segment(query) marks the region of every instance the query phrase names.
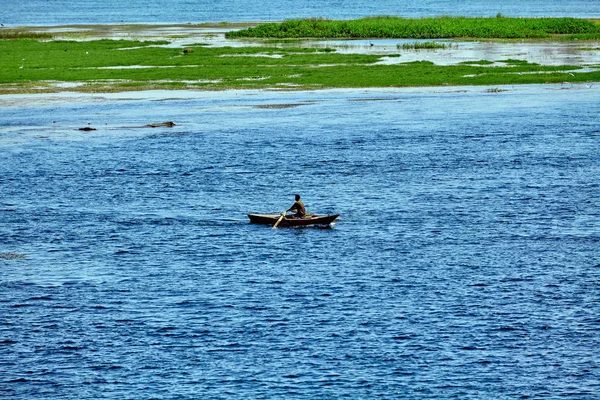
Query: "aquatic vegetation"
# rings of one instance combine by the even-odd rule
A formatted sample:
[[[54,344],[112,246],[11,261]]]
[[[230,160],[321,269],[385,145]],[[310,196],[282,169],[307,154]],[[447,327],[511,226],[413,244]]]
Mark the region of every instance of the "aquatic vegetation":
[[[458,64],[465,65],[490,65],[494,64],[494,62],[486,60],[478,60],[476,61],[467,61],[461,62]]]
[[[427,50],[444,49],[450,48],[453,46],[450,44],[435,42],[414,42],[412,43],[408,43],[398,44],[397,47],[398,49],[409,50],[419,50],[423,49]]]
[[[501,60],[497,62],[504,63],[510,65],[536,65],[535,63],[531,63],[525,60],[513,59],[508,59],[504,60]]]
[[[27,39],[52,39],[53,35],[49,33],[45,32],[39,32],[28,30],[14,30],[0,30],[0,40],[4,40]]]
[[[600,33],[596,32],[597,33],[588,33],[576,34],[568,35],[564,38],[567,40],[600,40]]]
[[[242,30],[227,32],[227,38],[244,37],[275,38],[417,38],[421,39],[444,38],[546,38],[552,35],[600,35],[600,25],[589,20],[572,18],[509,18],[500,16],[495,18],[442,17],[415,19],[381,16],[383,17],[369,17],[353,20],[299,19],[285,21],[281,23],[268,23]]]

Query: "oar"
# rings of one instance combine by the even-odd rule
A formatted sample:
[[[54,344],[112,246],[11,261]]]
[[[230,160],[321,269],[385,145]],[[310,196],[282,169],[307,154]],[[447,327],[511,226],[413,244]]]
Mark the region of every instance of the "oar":
[[[285,216],[285,212],[282,212],[281,216],[280,217],[277,221],[272,228],[272,229],[276,229],[277,227],[284,218]]]

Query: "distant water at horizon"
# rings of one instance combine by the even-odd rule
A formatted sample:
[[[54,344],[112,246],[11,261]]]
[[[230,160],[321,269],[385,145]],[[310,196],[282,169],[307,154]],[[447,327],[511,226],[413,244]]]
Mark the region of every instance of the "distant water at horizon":
[[[538,0],[507,0],[500,2],[492,2],[484,0],[469,0],[458,2],[448,2],[440,0],[407,0],[396,2],[381,0],[368,1],[354,0],[345,1],[337,0],[322,1],[314,0],[268,2],[264,0],[218,0],[214,1],[168,0],[132,0],[125,2],[117,0],[105,0],[101,2],[89,0],[72,1],[66,0],[30,0],[11,2],[3,5],[0,11],[0,22],[6,26],[36,25],[88,24],[133,23],[181,23],[261,21],[274,21],[295,18],[320,17],[334,19],[348,19],[378,15],[395,15],[407,17],[424,17],[444,15],[469,16],[494,16],[500,13],[506,16],[535,17],[557,17],[600,18],[600,0],[574,0],[566,2],[557,0],[546,1]]]

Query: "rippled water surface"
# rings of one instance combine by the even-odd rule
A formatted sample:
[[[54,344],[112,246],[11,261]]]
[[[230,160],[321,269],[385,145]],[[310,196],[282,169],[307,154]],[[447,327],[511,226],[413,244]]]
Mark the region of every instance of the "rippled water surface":
[[[319,17],[337,19],[347,19],[380,15],[398,15],[408,17],[415,17],[449,15],[466,16],[495,16],[499,13],[508,16],[539,17],[559,17],[600,18],[600,3],[596,0],[508,0],[501,1],[477,0],[448,1],[438,0],[404,0],[398,1],[376,0],[372,1],[356,0],[280,0],[275,2],[262,0],[133,0],[126,1],[114,0],[97,1],[93,0],[21,0],[19,1],[4,1],[0,10],[0,21],[5,25],[43,25],[105,23],[162,23],[264,21],[282,20],[292,18],[306,18]]]
[[[0,96],[0,397],[25,399],[366,398],[554,398],[595,399],[599,397],[600,299],[600,151],[600,87],[554,85],[506,87],[504,92],[488,93],[485,88],[464,88],[295,92],[153,92],[105,95]],[[301,193],[310,212],[342,214],[334,229],[272,229],[247,223],[247,212],[279,212],[291,205],[295,192]],[[178,124],[172,128],[135,128],[168,119]],[[89,124],[97,131],[78,131]]]

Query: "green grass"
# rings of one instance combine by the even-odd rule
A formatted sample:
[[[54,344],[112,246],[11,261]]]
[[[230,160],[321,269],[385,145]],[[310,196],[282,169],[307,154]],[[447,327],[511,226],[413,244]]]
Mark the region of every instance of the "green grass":
[[[562,66],[542,66],[517,60],[505,60],[499,63],[481,62],[448,66],[438,66],[428,62],[416,62],[393,65],[375,64],[384,56],[371,54],[344,54],[312,48],[281,48],[266,46],[240,48],[193,46],[194,53],[184,54],[183,49],[153,46],[165,42],[147,42],[120,40],[70,41],[54,41],[44,42],[28,39],[0,41],[0,93],[60,90],[52,87],[52,82],[75,82],[83,84],[70,90],[100,92],[104,91],[195,88],[209,90],[240,88],[265,88],[280,87],[309,89],[314,88],[389,87],[458,85],[503,85],[507,84],[579,82],[600,81],[600,71],[573,73],[581,68]]]
[[[500,15],[494,18],[443,17],[415,19],[408,19],[397,17],[370,17],[352,20],[301,19],[289,20],[282,23],[272,23],[262,24],[255,27],[237,31],[228,32],[226,36],[230,38],[250,37],[267,38],[408,38],[423,39],[446,38],[545,38],[555,35],[572,35],[572,37],[593,37],[600,34],[600,25],[589,20],[570,18],[507,18]]]

